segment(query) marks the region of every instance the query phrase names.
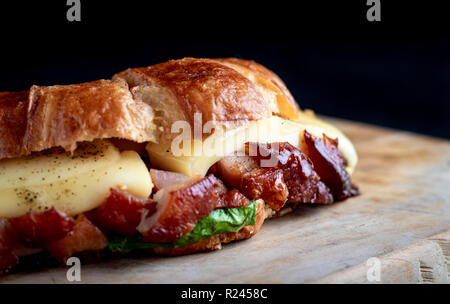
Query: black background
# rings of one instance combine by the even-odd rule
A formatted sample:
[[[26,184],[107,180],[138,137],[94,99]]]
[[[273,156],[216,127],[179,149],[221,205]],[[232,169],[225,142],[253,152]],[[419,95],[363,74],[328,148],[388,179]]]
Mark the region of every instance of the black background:
[[[446,2],[381,0],[381,22],[368,22],[366,18],[366,0],[342,1],[273,1],[269,2],[233,1],[105,1],[81,0],[81,22],[69,22],[66,18],[66,0],[38,2],[18,1],[0,4],[1,58],[0,91],[26,90],[33,84],[46,85],[75,83],[110,77],[115,73],[126,68],[149,65],[175,58],[191,57],[237,57],[254,60],[272,69],[284,80],[302,108],[312,108],[318,113],[423,133],[450,139],[450,53],[449,10],[442,4]]]

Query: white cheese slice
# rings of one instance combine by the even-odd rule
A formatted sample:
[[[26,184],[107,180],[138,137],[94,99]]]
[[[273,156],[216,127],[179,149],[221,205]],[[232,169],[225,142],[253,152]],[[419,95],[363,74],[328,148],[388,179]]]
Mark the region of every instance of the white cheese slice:
[[[149,172],[145,164],[137,153],[133,151],[127,151],[121,152],[108,141],[97,141],[92,143],[84,144],[71,155],[67,153],[59,153],[43,154],[14,159],[0,160],[0,217],[8,218],[21,216],[30,211],[42,212],[54,206],[59,210],[72,215],[79,214],[97,207],[107,198],[111,187],[117,187],[144,199],[149,196],[153,186]]]
[[[294,121],[274,116],[267,119],[256,121],[244,126],[226,131],[218,130],[204,140],[188,140],[186,145],[182,145],[181,134],[179,140],[175,139],[175,144],[165,145],[149,143],[146,148],[149,154],[152,165],[160,168],[166,170],[178,172],[191,176],[198,175],[205,175],[208,170],[212,165],[223,157],[234,153],[238,151],[242,151],[246,142],[268,143],[279,142],[288,142],[295,146],[300,147],[302,143],[303,132],[305,129],[313,135],[321,137],[323,133],[330,137],[339,139],[339,149],[342,151],[348,162],[347,171],[351,174],[357,162],[357,154],[350,140],[346,137],[336,128],[315,118],[309,117],[305,118],[301,117]]]

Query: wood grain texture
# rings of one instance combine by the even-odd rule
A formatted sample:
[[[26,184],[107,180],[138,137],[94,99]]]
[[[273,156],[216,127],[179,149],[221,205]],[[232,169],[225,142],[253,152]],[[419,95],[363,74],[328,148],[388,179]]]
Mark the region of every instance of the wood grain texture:
[[[381,283],[409,282],[438,283],[449,283],[450,247],[450,142],[438,139],[346,121],[332,120],[353,140],[360,157],[353,179],[360,187],[363,195],[329,206],[303,206],[294,213],[281,218],[267,221],[257,235],[249,240],[228,244],[220,251],[177,257],[145,257],[123,258],[82,267],[82,283],[309,283],[317,282],[330,283],[368,283],[366,261],[372,257],[379,257],[381,264]],[[11,274],[0,278],[0,283],[46,283],[50,282],[67,283],[65,267],[33,272]]]

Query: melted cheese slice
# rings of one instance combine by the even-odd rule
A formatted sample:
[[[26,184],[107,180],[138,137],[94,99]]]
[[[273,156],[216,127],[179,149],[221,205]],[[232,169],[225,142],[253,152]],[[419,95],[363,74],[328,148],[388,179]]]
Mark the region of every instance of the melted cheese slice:
[[[145,164],[137,153],[133,151],[120,152],[117,148],[107,141],[94,141],[96,142],[83,144],[71,155],[67,153],[43,153],[23,158],[0,160],[0,217],[8,218],[21,216],[30,211],[42,212],[54,206],[59,210],[71,215],[79,214],[97,207],[108,197],[110,187],[117,187],[144,199],[149,196],[153,187],[150,176]]]
[[[245,126],[225,131],[219,129],[204,140],[197,140],[185,141],[189,143],[184,146],[180,134],[180,140],[175,139],[176,144],[164,145],[149,143],[146,148],[149,154],[152,164],[162,169],[172,171],[179,172],[190,176],[199,175],[205,175],[208,170],[212,165],[223,157],[234,153],[238,151],[243,151],[245,142],[271,143],[276,142],[288,142],[297,147],[301,147],[303,140],[303,132],[305,129],[313,135],[321,137],[323,133],[330,137],[339,139],[339,149],[342,151],[348,162],[347,171],[351,174],[357,162],[357,154],[350,140],[346,137],[336,128],[314,117],[306,117],[300,116],[294,121],[274,116],[267,119],[252,122]]]

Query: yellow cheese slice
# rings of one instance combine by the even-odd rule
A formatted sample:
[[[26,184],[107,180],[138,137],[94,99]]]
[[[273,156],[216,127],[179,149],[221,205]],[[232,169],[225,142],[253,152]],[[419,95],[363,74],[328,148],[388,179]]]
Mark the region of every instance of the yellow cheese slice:
[[[92,143],[84,144],[71,155],[67,153],[40,154],[22,158],[2,160],[0,162],[0,217],[12,218],[23,215],[29,211],[42,212],[54,206],[59,210],[73,216],[98,207],[108,197],[110,187],[117,187],[144,199],[149,196],[153,187],[150,175],[145,164],[137,153],[133,151],[127,151],[121,152],[108,141],[97,141]]]
[[[321,137],[323,133],[330,137],[339,139],[339,148],[347,159],[348,163],[347,172],[352,173],[357,161],[357,157],[356,152],[351,142],[340,131],[328,124],[322,122],[313,118],[295,121],[274,116],[269,118],[253,122],[245,126],[225,131],[219,129],[204,140],[188,140],[186,145],[182,144],[181,134],[179,140],[175,139],[170,145],[165,145],[149,143],[146,148],[149,154],[152,165],[160,168],[166,170],[178,172],[191,176],[198,175],[205,175],[207,171],[212,165],[223,157],[234,153],[238,151],[243,151],[244,144],[247,142],[270,143],[277,142],[288,142],[297,147],[301,146],[303,131],[305,129],[313,135]]]

